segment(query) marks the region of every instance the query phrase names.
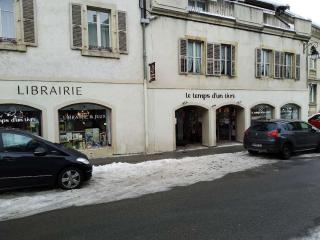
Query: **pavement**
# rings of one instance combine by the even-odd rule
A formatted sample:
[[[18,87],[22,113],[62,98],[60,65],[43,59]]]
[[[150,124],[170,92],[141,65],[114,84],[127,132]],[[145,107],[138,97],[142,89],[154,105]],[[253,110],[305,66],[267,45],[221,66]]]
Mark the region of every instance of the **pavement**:
[[[229,153],[233,153],[238,152],[245,151],[243,145],[239,143],[239,144],[224,145],[216,147],[206,147],[198,149],[183,149],[171,152],[158,153],[154,154],[139,154],[124,156],[118,155],[120,156],[113,156],[104,158],[90,159],[91,164],[97,166],[120,162],[127,163],[138,163],[148,161],[152,161],[166,159],[179,159],[187,157],[196,157],[210,155]]]

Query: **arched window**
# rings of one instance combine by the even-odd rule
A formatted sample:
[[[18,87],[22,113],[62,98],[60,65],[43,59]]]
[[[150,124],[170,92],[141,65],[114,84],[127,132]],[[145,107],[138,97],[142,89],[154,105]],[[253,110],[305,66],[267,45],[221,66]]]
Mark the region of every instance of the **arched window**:
[[[281,119],[292,120],[299,120],[300,118],[300,107],[298,105],[292,104],[287,104],[282,107],[281,108]]]
[[[253,122],[259,120],[264,120],[273,119],[274,115],[273,116],[274,109],[272,106],[265,104],[255,105],[251,110],[251,122]]]
[[[59,129],[60,143],[62,143],[68,147],[71,147],[77,149],[85,149],[98,148],[107,146],[111,146],[112,141],[111,136],[111,109],[105,107],[97,104],[89,103],[82,103],[78,104],[70,105],[63,108],[58,111],[59,119]]]
[[[15,104],[0,104],[0,127],[9,128],[13,128],[22,130],[30,132],[36,135],[41,135],[41,120],[42,116],[41,110],[36,109],[28,106]]]

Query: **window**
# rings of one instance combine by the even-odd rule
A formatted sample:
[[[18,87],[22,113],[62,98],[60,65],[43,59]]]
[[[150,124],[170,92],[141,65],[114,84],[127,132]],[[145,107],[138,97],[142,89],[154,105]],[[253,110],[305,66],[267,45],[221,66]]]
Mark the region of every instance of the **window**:
[[[309,84],[309,103],[312,104],[316,104],[317,100],[317,84]]]
[[[26,106],[22,105],[10,104],[1,104],[0,107],[0,128],[12,128],[24,130],[36,135],[41,135],[41,121],[42,117],[41,116],[42,114],[40,110]]]
[[[128,54],[127,33],[127,16],[126,12],[116,10],[116,6],[112,4],[101,4],[87,6],[73,3],[71,9],[71,27],[72,29],[71,48],[81,50],[82,55],[89,56],[116,58],[120,58],[120,54]],[[82,21],[87,18],[87,23]]]
[[[285,74],[284,78],[291,79],[293,78],[293,57],[294,55],[290,53],[285,53],[284,70],[284,74]]]
[[[294,104],[287,104],[282,107],[281,108],[281,119],[292,120],[298,120],[300,115],[300,107]]]
[[[202,11],[206,11],[206,2],[202,0],[189,0],[189,8],[191,8],[191,10]]]
[[[188,48],[187,60],[188,58],[187,65],[188,73],[199,74],[201,73],[202,67],[202,43],[197,41],[188,41],[188,45],[187,50]]]
[[[0,38],[5,41],[11,41],[15,39],[16,37],[15,30],[15,26],[14,7],[14,1],[12,0],[0,0]]]
[[[273,107],[265,104],[261,104],[256,106],[251,109],[251,122],[253,123],[258,120],[268,120],[273,118]]]
[[[35,141],[31,138],[23,135],[10,133],[2,133],[3,147],[5,152],[33,152],[36,147],[38,147],[34,145],[37,145]]]
[[[106,108],[106,107],[91,103],[84,103],[67,106],[63,108],[58,111],[59,117],[59,123],[60,143],[64,144],[67,147],[78,149],[82,150],[85,149],[99,148],[107,146],[111,146],[112,142],[111,135],[111,109]]]
[[[231,51],[231,45],[221,45],[221,75],[227,75],[231,76],[231,63],[232,63],[231,59],[232,55]]]
[[[309,61],[309,69],[312,70],[316,70],[317,66],[316,68],[317,64],[317,59],[312,59],[310,56]]]
[[[110,12],[98,11],[99,10],[88,9],[88,31],[89,45],[89,49],[109,49],[109,51],[111,46],[110,31]]]
[[[265,77],[270,77],[272,76],[272,72],[271,67],[272,57],[273,55],[271,50],[262,49],[262,56],[261,71],[261,75]]]

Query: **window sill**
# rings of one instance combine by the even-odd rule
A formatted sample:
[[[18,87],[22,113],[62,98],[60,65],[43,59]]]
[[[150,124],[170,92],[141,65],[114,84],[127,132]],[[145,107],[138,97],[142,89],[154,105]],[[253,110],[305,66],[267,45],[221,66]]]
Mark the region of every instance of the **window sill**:
[[[120,59],[120,53],[117,52],[113,52],[101,50],[93,50],[83,49],[81,52],[83,56],[100,57],[105,58],[109,58]]]
[[[27,51],[27,49],[26,45],[22,44],[15,43],[9,42],[8,42],[2,41],[4,42],[0,42],[0,50],[12,51],[25,52]]]
[[[316,103],[309,103],[309,106],[314,107],[318,106],[317,105]]]

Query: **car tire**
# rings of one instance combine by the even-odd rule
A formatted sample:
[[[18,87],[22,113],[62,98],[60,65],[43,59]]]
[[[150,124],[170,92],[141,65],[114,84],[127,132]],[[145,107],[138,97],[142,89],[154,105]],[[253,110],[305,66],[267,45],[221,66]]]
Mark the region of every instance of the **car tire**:
[[[251,155],[256,155],[260,152],[252,150],[248,150],[248,153]]]
[[[289,144],[284,144],[281,150],[281,158],[285,160],[290,159],[290,158],[292,154],[292,146]]]
[[[74,189],[79,188],[82,182],[83,177],[82,173],[78,168],[74,167],[69,167],[64,169],[59,173],[58,178],[58,183],[59,187],[65,190],[70,190]]]

